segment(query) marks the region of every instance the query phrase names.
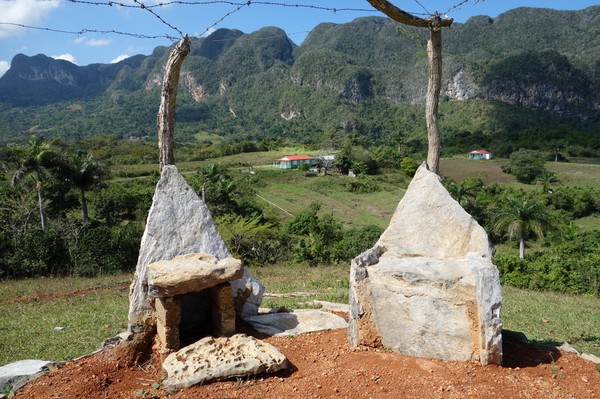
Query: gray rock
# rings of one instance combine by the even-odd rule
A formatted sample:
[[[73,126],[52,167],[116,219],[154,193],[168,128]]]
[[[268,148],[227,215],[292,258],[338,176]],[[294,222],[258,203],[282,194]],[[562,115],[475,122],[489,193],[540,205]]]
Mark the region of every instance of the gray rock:
[[[565,342],[560,346],[556,348],[559,349],[561,351],[572,353],[579,355],[579,351],[567,342]]]
[[[309,332],[347,328],[348,324],[343,318],[331,313],[312,309],[302,309],[287,313],[269,313],[248,317],[244,320],[251,325],[255,330],[266,335],[273,336],[291,336]]]
[[[53,363],[48,361],[27,359],[15,362],[0,367],[0,392],[8,388],[13,392],[25,385],[29,381],[38,377],[48,372],[50,367]]]
[[[252,316],[257,314],[265,292],[265,287],[260,281],[253,277],[245,270],[244,271],[241,279],[230,281],[234,297],[238,298],[243,300],[238,313],[242,319],[246,319],[248,316]]]
[[[463,258],[470,253],[475,253],[484,258],[491,259],[493,254],[493,248],[484,229],[454,200],[443,186],[438,175],[429,171],[425,163],[419,167],[404,196],[397,207],[388,227],[381,236],[375,246],[383,249],[387,252],[392,252],[401,257],[423,257],[444,259],[451,258]]]
[[[326,311],[344,313],[349,313],[349,304],[335,303],[326,301],[314,300],[315,301],[306,302],[303,304],[313,306],[320,306],[320,309]]]
[[[274,372],[287,368],[287,360],[283,354],[273,346],[267,343],[242,334],[237,334],[228,338],[223,337],[219,338],[207,337],[168,356],[163,363],[163,368],[169,376],[163,381],[164,386],[170,389],[179,389],[215,380]]]
[[[355,258],[351,263],[349,341],[352,346],[365,345],[385,347],[404,354],[449,360],[478,360],[483,364],[502,364],[502,327],[500,319],[501,295],[498,270],[490,261],[493,251],[485,232],[446,191],[437,175],[429,171],[424,163],[418,170],[396,210],[388,227],[373,248]]]
[[[228,258],[230,254],[215,225],[211,215],[207,207],[185,180],[174,165],[165,165],[162,171],[161,177],[156,187],[141,243],[139,256],[133,281],[130,290],[129,322],[131,331],[143,331],[145,325],[152,324],[152,309],[148,291],[148,265],[158,261],[172,259],[179,255],[194,253],[208,253],[219,259]],[[235,283],[242,286],[255,286],[261,284],[245,272],[241,280]],[[252,293],[257,296],[256,301],[262,298],[262,293]],[[233,294],[237,296],[238,291],[234,289]],[[250,303],[248,307],[254,306]]]
[[[583,353],[582,355],[581,353],[581,358],[586,359],[584,360],[590,361],[596,364],[600,364],[600,357],[593,355],[594,354]]]

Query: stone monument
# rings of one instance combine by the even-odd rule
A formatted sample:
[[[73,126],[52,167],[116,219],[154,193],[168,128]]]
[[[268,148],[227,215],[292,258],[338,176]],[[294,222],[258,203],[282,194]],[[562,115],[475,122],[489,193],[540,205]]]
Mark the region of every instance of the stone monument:
[[[153,337],[156,333],[157,318],[155,313],[156,297],[162,306],[171,306],[169,298],[179,294],[192,292],[185,286],[198,287],[203,279],[213,279],[208,288],[225,282],[237,307],[238,316],[256,315],[264,292],[264,286],[257,280],[252,277],[231,257],[207,207],[185,180],[174,165],[165,165],[162,170],[161,177],[157,184],[141,243],[139,256],[133,282],[130,287],[129,330],[132,336],[124,344],[128,356],[134,361],[149,355]],[[197,253],[198,260],[209,261],[214,265],[207,268],[203,276],[195,275],[192,270],[202,268],[199,264],[190,265],[180,259],[174,262],[184,269],[174,271],[173,264],[149,267],[159,261],[170,261],[177,257]],[[230,270],[227,279],[211,278],[211,267],[224,270]],[[167,268],[171,275],[178,274],[175,289],[165,276]],[[228,268],[217,266],[218,262],[230,259]],[[186,283],[182,278],[186,275],[193,280]],[[170,283],[173,296],[167,290]],[[170,315],[178,315],[174,310]],[[154,268],[153,274],[148,272]]]
[[[500,318],[501,294],[498,270],[492,263],[493,249],[484,230],[449,194],[443,186],[440,178],[423,164],[419,168],[397,208],[388,227],[373,247],[352,260],[350,276],[350,308],[349,341],[351,345],[381,346],[403,354],[450,360],[475,360],[485,364],[502,364],[501,322]]]

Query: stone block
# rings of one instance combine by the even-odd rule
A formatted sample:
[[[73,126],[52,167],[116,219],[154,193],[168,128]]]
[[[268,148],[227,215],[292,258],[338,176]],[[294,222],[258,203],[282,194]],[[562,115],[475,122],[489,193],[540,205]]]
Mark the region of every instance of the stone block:
[[[220,336],[233,336],[236,332],[236,316],[233,297],[231,287],[229,283],[224,283],[209,289],[209,293],[211,310],[210,311],[215,335]]]
[[[207,253],[220,260],[231,256],[214,223],[212,216],[206,205],[198,196],[174,165],[164,165],[160,179],[156,186],[141,242],[137,266],[133,281],[130,288],[129,325],[129,331],[144,331],[145,327],[153,324],[153,310],[149,300],[148,265],[163,260],[168,260],[180,255],[194,253]],[[245,314],[256,314],[264,289],[258,280],[251,276],[244,270],[234,281],[233,295],[237,297],[240,287],[253,287],[249,302],[243,306]]]
[[[160,345],[160,351],[164,353],[169,353],[180,349],[180,344],[179,325],[167,325],[163,324],[160,320],[157,320],[156,325],[156,329],[157,335]]]
[[[155,298],[155,311],[156,317],[163,325],[168,326],[178,326],[180,322],[181,312],[179,303],[175,298],[170,297],[168,298]]]

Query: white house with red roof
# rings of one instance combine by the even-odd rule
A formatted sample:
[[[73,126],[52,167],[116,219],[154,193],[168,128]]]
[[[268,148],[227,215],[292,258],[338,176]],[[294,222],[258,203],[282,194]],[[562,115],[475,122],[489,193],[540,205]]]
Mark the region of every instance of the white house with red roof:
[[[471,159],[486,159],[488,160],[492,158],[492,153],[484,149],[477,149],[479,150],[475,150],[468,153],[468,158]]]
[[[307,155],[286,155],[273,161],[273,166],[276,167],[286,169],[292,169],[297,168],[300,164],[305,163],[312,166],[315,162],[315,158]]]

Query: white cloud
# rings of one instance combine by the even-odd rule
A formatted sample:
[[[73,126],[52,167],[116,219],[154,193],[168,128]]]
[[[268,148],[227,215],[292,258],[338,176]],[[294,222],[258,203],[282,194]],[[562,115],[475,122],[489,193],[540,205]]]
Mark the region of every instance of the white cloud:
[[[109,62],[112,64],[119,62],[130,57],[130,56],[126,54],[122,54],[118,56],[111,61]]]
[[[6,61],[0,61],[0,77],[3,76],[10,67],[10,63]]]
[[[70,62],[74,64],[77,64],[76,59],[72,54],[66,53],[64,54],[50,56],[53,58],[59,60],[65,60]]]
[[[61,0],[2,0],[2,22],[31,26],[35,26],[48,14],[53,10],[61,5]],[[11,25],[0,25],[0,38],[3,38],[17,35],[23,32],[22,27]]]
[[[90,39],[86,41],[85,44],[92,47],[103,46],[110,44],[111,42],[110,40],[100,39]]]
[[[112,40],[102,39],[90,39],[84,36],[81,36],[72,41],[76,44],[83,44],[92,47],[105,46],[110,44]]]

